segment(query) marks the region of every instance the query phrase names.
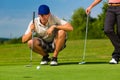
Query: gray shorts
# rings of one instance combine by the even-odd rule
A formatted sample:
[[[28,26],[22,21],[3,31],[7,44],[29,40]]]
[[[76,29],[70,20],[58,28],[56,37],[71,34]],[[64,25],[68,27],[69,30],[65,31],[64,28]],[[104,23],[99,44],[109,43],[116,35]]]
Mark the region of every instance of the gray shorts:
[[[38,38],[38,39],[41,44],[40,45],[43,49],[45,52],[46,53],[53,53],[55,49],[55,45],[54,40],[51,42],[47,42],[40,38]],[[61,50],[65,48],[66,46],[66,41],[65,39],[65,44],[64,45],[61,49]]]

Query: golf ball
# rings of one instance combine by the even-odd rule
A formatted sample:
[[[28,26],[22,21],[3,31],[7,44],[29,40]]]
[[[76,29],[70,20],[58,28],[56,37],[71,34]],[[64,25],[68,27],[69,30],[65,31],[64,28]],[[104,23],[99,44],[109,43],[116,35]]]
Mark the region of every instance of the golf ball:
[[[37,66],[36,69],[39,70],[40,68],[40,66]]]

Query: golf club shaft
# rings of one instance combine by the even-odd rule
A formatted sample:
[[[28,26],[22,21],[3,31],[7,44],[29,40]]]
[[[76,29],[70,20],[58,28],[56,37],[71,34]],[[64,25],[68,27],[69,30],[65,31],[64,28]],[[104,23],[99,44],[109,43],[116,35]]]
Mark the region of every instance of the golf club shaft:
[[[83,55],[83,59],[81,60],[85,61],[86,51],[86,44],[88,33],[88,26],[89,18],[89,14],[87,15],[86,28],[85,37],[84,44],[84,48]]]
[[[32,55],[33,47],[33,43],[34,42],[32,42],[31,49],[30,58],[30,62],[32,62]],[[34,31],[32,31],[32,40],[33,41],[33,36]]]
[[[33,42],[32,43],[30,56],[30,64],[32,64],[32,57],[33,45],[34,42],[33,39],[34,30],[32,30],[32,40]],[[33,12],[33,23],[35,26],[34,22],[35,16],[35,12]]]

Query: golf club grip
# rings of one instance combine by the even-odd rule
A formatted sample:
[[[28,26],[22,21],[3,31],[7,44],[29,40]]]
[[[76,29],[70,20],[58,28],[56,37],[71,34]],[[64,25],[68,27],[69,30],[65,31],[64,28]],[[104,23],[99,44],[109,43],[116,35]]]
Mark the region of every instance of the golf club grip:
[[[34,25],[35,13],[35,12],[33,12],[33,23]]]

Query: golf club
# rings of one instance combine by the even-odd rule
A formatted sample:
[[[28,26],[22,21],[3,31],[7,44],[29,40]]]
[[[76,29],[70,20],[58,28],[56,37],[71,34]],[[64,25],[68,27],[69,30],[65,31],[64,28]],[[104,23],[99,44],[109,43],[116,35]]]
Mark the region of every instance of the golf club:
[[[88,27],[89,17],[89,13],[87,16],[86,26],[86,30],[84,43],[84,47],[82,59],[82,62],[79,62],[79,64],[85,64],[87,62],[85,62],[86,50],[86,44],[87,38],[88,34],[87,36],[88,32]]]
[[[33,42],[32,43],[31,47],[30,56],[30,64],[28,65],[25,66],[27,67],[32,67],[32,56],[33,46]],[[35,13],[35,12],[33,12],[33,23],[34,25]],[[33,37],[34,31],[33,29],[32,31],[32,41],[33,41]]]

